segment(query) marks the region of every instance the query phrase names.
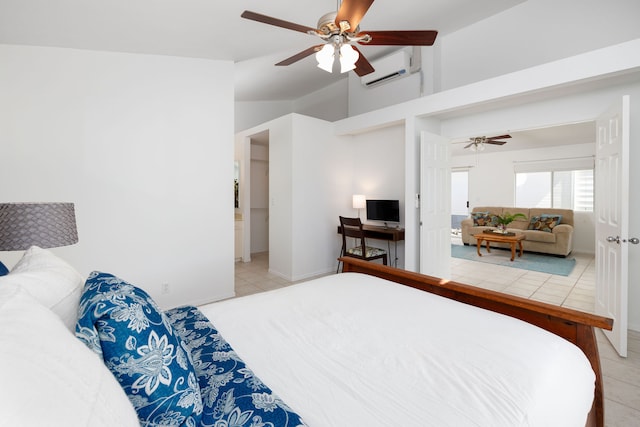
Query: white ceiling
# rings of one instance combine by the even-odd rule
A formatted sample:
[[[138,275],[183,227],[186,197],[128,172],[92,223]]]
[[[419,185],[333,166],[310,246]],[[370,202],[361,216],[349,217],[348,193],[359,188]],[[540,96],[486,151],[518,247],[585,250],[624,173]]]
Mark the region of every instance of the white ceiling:
[[[564,145],[572,145],[590,143],[594,143],[596,138],[596,125],[594,121],[569,124],[536,129],[531,129],[516,131],[510,131],[506,130],[492,135],[472,135],[475,136],[485,136],[489,137],[497,135],[509,134],[512,138],[503,140],[508,142],[503,145],[486,145],[482,153],[496,153],[502,151],[508,151]],[[469,149],[463,148],[470,143],[469,138],[461,138],[452,141],[452,156],[471,154],[475,153]]]
[[[48,46],[230,60],[236,62],[235,87],[236,101],[275,100],[291,100],[320,89],[346,76],[327,73],[317,68],[313,56],[286,67],[274,67],[275,63],[318,43],[318,39],[305,34],[243,19],[239,16],[245,9],[314,28],[319,17],[337,9],[338,0],[172,0],[0,0],[0,43]],[[526,0],[376,0],[361,22],[361,30],[438,30],[441,36],[505,10]],[[371,46],[360,49],[370,61],[390,51],[385,47]]]

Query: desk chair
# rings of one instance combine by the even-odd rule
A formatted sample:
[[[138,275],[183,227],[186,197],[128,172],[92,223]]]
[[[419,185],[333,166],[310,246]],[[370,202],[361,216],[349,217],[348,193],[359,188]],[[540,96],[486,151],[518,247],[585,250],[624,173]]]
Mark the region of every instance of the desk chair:
[[[387,251],[374,247],[366,246],[365,235],[360,218],[350,218],[339,216],[342,233],[342,243],[341,256],[353,257],[367,261],[371,261],[377,259],[382,259],[384,265],[387,265]],[[347,249],[347,237],[355,238],[358,245]],[[340,262],[338,262],[337,274],[339,272]]]

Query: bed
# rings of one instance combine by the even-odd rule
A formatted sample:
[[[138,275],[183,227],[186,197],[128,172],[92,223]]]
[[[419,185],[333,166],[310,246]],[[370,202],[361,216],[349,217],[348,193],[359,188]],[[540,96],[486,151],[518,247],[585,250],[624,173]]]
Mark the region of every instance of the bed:
[[[31,248],[6,278],[0,278],[0,389],[0,425],[80,425],[103,426],[151,425],[222,426],[428,426],[604,425],[602,383],[594,327],[611,329],[612,320],[359,260],[343,258],[344,272],[265,293],[194,307],[180,307],[162,312],[143,291],[108,273],[94,273],[84,279],[73,268],[47,251]],[[144,370],[159,367],[162,374],[153,380],[125,382],[135,366],[135,349],[145,359]],[[165,386],[170,392],[159,405],[173,405],[162,420],[153,412],[143,414],[151,400],[142,397]],[[197,375],[163,372],[160,358],[175,360],[186,373],[191,365]],[[158,309],[158,317],[134,315],[133,307],[148,308]],[[127,325],[128,331],[119,339],[118,325]],[[173,346],[164,339],[171,334],[178,340]],[[115,323],[106,324],[104,313],[109,313]]]

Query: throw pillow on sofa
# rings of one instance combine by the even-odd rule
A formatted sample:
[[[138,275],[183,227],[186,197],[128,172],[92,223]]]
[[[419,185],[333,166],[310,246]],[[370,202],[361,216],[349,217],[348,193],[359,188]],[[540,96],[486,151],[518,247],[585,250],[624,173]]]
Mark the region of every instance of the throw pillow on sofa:
[[[496,226],[496,221],[495,215],[493,215],[488,212],[475,212],[471,214],[473,221],[473,226]]]
[[[561,215],[554,215],[544,214],[539,216],[533,216],[530,221],[528,228],[530,230],[535,230],[547,232],[552,232],[553,228],[561,223],[562,217]]]
[[[93,271],[87,280],[81,297],[75,335],[90,348],[101,356],[128,396],[134,407],[143,426],[185,426],[194,427],[199,424],[202,408],[202,401],[194,367],[189,351],[184,345],[181,338],[175,333],[167,317],[146,292],[110,274]]]

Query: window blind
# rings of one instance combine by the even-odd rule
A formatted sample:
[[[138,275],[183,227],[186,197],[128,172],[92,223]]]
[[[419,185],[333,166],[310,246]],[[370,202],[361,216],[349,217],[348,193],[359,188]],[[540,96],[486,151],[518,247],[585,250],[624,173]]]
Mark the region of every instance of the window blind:
[[[555,171],[561,171],[584,170],[593,169],[595,164],[594,156],[589,156],[587,157],[558,159],[548,160],[526,161],[514,161],[514,171],[517,173],[523,173]]]

